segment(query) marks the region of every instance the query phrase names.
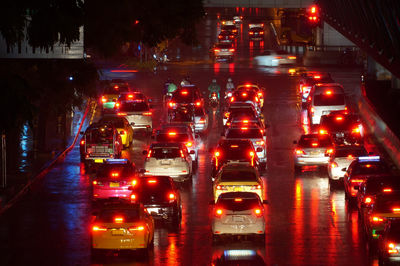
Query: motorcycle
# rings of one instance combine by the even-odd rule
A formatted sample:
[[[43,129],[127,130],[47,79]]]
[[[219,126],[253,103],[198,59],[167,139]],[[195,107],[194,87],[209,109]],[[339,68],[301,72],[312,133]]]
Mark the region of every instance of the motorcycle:
[[[210,105],[212,108],[216,108],[219,104],[218,94],[216,92],[212,92],[210,95],[209,100]]]

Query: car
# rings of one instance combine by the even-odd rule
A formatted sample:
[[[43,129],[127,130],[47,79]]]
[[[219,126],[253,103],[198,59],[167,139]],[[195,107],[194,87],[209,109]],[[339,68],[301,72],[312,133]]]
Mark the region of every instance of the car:
[[[239,103],[239,102],[244,103],[248,103],[253,104],[257,112],[257,114],[261,115],[261,104],[259,96],[258,98],[258,93],[257,93],[253,91],[234,91],[231,98],[230,99],[230,103]]]
[[[100,98],[101,105],[103,113],[113,113],[114,111],[115,105],[121,93],[130,91],[129,85],[127,83],[123,82],[115,83],[115,82],[108,86],[104,89],[101,97]]]
[[[236,164],[233,163],[223,166],[217,174],[213,183],[213,191],[214,201],[216,202],[220,195],[224,193],[231,192],[251,192],[255,193],[259,196],[261,200],[264,200],[264,185],[259,173],[257,169],[250,165]]]
[[[258,168],[260,164],[257,154],[252,142],[247,139],[243,139],[229,140],[221,139],[217,145],[215,149],[211,149],[212,153],[212,176],[215,177],[218,172],[224,165],[232,163],[237,164],[241,164],[250,165],[254,167]]]
[[[263,20],[261,19],[251,19],[249,22],[248,27],[249,25],[249,30],[253,28],[264,28],[264,24],[265,24]]]
[[[249,103],[238,102],[234,102],[230,104],[229,105],[229,106],[225,112],[224,111],[223,120],[223,124],[224,126],[232,113],[233,116],[233,113],[239,113],[243,112],[243,114],[248,114],[249,116],[252,115],[262,117],[254,105],[255,104]]]
[[[295,173],[299,173],[303,166],[322,166],[326,167],[329,161],[330,156],[334,151],[334,145],[332,139],[329,135],[325,134],[303,134],[298,141],[294,141],[294,144],[298,144],[294,150],[294,163]]]
[[[197,133],[203,133],[203,134],[207,132],[209,123],[209,117],[206,111],[203,106],[203,108],[196,108],[194,111],[194,122],[193,120],[194,128],[194,132]]]
[[[212,225],[213,240],[226,236],[242,236],[253,237],[257,240],[265,241],[265,223],[263,202],[257,194],[252,192],[229,192],[220,194],[213,208]]]
[[[102,123],[112,123],[117,130],[121,138],[122,143],[125,149],[126,148],[127,148],[132,144],[133,140],[133,130],[130,123],[129,122],[125,117],[117,116],[104,116],[97,122]]]
[[[265,130],[255,126],[249,126],[243,125],[240,127],[231,127],[226,130],[221,136],[228,140],[237,139],[248,139],[252,142],[259,160],[261,169],[265,169],[267,166],[267,153],[266,134]]]
[[[102,164],[96,172],[92,182],[93,194],[93,201],[102,200],[112,198],[124,198],[129,199],[131,193],[129,187],[136,185],[137,179],[137,175],[135,165],[126,159],[107,159],[104,164]]]
[[[131,125],[133,129],[145,129],[149,132],[152,132],[153,125],[152,116],[152,111],[148,103],[144,101],[138,100],[140,101],[123,101],[117,104],[117,115],[124,117],[128,120]]]
[[[85,162],[85,165],[90,167],[99,164],[103,163],[106,159],[119,158],[121,157],[123,147],[121,137],[118,132],[114,125],[109,123],[105,124],[99,123],[93,123],[87,128],[85,132],[81,132],[83,136],[80,142],[80,149],[81,161]]]
[[[225,31],[235,35],[238,35],[238,30],[236,26],[234,24],[228,25],[224,24],[226,25],[222,25],[221,28],[221,32],[224,32]]]
[[[358,145],[354,145],[350,146],[344,145],[346,146],[336,146],[334,150],[330,156],[328,165],[327,166],[329,181],[330,185],[334,185],[340,181],[342,181],[345,173],[348,167],[351,163],[354,160],[358,157],[364,156],[368,156],[368,152],[366,150],[364,146]]]
[[[138,184],[132,188],[131,201],[135,203],[140,202],[155,219],[164,221],[175,227],[180,226],[182,215],[182,209],[180,193],[171,177],[167,176],[144,176],[139,179]]]
[[[149,104],[149,100],[142,92],[136,91],[127,91],[125,92],[121,92],[119,97],[118,100],[119,102],[124,101],[139,101],[148,102]]]
[[[232,62],[234,57],[235,48],[229,43],[216,43],[210,50],[210,58],[217,62],[220,61],[225,61]]]
[[[308,107],[307,111],[311,125],[316,125],[320,124],[321,116],[326,115],[334,111],[346,111],[347,109],[345,95],[342,85],[335,83],[329,83],[325,84],[318,84],[314,85],[309,95],[308,99]]]
[[[199,90],[195,85],[186,85],[178,88],[173,94],[170,101],[169,100],[168,105],[169,109],[174,110],[178,108],[179,107],[187,107],[200,108],[204,107],[204,99],[203,99]]]
[[[377,176],[373,176],[368,178],[359,186],[357,196],[357,206],[359,213],[363,216],[365,211],[374,203],[375,196],[380,193],[391,193],[394,191],[400,191],[400,176],[396,175],[379,175]]]
[[[353,201],[356,197],[360,186],[364,181],[370,177],[377,176],[385,176],[391,174],[391,170],[387,163],[378,156],[362,156],[364,157],[359,157],[350,164],[343,178],[344,182],[345,198]]]
[[[178,182],[182,182],[186,181],[191,180],[193,172],[192,167],[192,159],[185,144],[179,143],[168,142],[166,143],[155,143],[151,144],[148,150],[143,151],[143,154],[147,156],[144,163],[145,175],[164,176],[170,176],[174,181]]]
[[[234,25],[235,23],[234,19],[230,16],[222,15],[224,16],[222,16],[219,18],[221,23],[221,25]]]
[[[198,141],[200,137],[199,135],[193,133],[193,131],[186,126],[166,126],[156,131],[155,138],[156,142],[179,142],[185,144],[188,149],[195,167],[197,167],[198,157],[198,153],[200,145]]]
[[[295,55],[289,54],[285,51],[281,50],[276,51],[270,50],[265,50],[259,55],[255,56],[253,60],[254,60],[255,64],[259,66],[269,66],[274,67],[272,66],[287,65],[292,65],[296,64],[297,57]]]
[[[253,41],[260,41],[264,39],[264,29],[260,27],[254,27],[250,29],[249,29],[248,33],[249,35],[249,39]]]
[[[373,244],[376,243],[376,240],[379,239],[381,232],[384,228],[386,224],[389,220],[400,219],[400,191],[393,191],[390,193],[380,193],[375,195],[373,204],[363,213],[362,220],[364,226],[364,230],[368,240]]]
[[[227,31],[223,31],[219,33],[218,37],[218,41],[221,43],[227,42],[230,43],[234,41],[235,41],[236,37],[235,35]]]
[[[176,108],[168,111],[167,122],[170,123],[174,123],[185,124],[193,130],[191,131],[195,131],[195,124],[194,126],[195,120],[195,110],[194,106],[190,105],[180,105]]]
[[[238,14],[237,14],[233,16],[233,20],[235,21],[235,25],[238,25],[242,23],[243,21],[243,16],[242,16]]]
[[[378,241],[377,250],[378,255],[379,265],[388,265],[392,263],[398,263],[400,260],[400,219],[394,219],[388,221],[385,226],[383,230],[379,232],[381,236]]]
[[[90,232],[92,256],[100,255],[100,252],[108,250],[132,251],[135,250],[147,250],[152,247],[154,239],[154,222],[151,216],[141,204],[134,204],[126,200],[120,200],[116,201],[107,202],[100,208],[93,213],[93,219]]]
[[[226,128],[233,127],[233,128],[238,127],[244,126],[253,127],[257,127],[265,131],[265,126],[261,119],[254,114],[244,113],[232,112],[229,117],[226,123]]]
[[[262,108],[264,103],[265,89],[265,88],[259,86],[259,85],[252,83],[244,83],[246,84],[241,84],[236,87],[236,90],[239,91],[248,91],[250,90],[255,92],[260,100],[260,107]]]
[[[329,73],[318,72],[312,71],[314,72],[309,71],[311,72],[306,72],[302,74],[299,83],[299,92],[301,96],[302,102],[302,103],[306,103],[310,92],[313,86],[318,83],[320,84],[327,83],[334,83],[334,81],[331,77]]]
[[[350,114],[336,113],[336,110],[327,115],[322,115],[321,118],[319,128],[319,133],[324,134],[330,134],[335,144],[340,145],[347,145],[364,144],[364,128],[361,121],[359,115],[354,114]]]

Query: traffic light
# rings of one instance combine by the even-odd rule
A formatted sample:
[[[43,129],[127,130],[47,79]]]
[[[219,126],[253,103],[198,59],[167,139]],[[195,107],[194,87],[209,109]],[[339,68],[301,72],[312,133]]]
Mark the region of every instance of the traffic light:
[[[317,5],[313,5],[308,8],[307,9],[307,14],[308,22],[309,22],[311,26],[319,26],[320,22],[320,16],[319,7]]]

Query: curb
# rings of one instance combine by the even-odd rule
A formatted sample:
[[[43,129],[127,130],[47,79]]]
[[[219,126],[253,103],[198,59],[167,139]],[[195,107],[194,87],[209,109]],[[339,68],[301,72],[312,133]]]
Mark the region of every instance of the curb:
[[[90,107],[92,102],[93,101],[89,100],[86,107],[85,112],[80,122],[80,125],[76,134],[74,140],[70,146],[60,153],[47,165],[46,165],[30,180],[28,182],[5,206],[0,209],[0,215],[1,215],[14,205],[29,189],[33,183],[34,183],[41,177],[42,177],[48,173],[51,169],[60,159],[65,158],[66,154],[70,151],[71,151],[75,144],[80,134],[81,129],[86,119],[86,117],[90,109]]]

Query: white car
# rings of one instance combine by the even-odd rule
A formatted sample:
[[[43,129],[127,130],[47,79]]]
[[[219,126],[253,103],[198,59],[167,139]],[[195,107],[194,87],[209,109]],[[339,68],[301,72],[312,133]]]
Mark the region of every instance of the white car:
[[[257,65],[262,66],[269,66],[274,67],[272,66],[287,65],[291,65],[296,64],[297,57],[295,55],[289,54],[285,51],[279,50],[280,51],[266,50],[260,55],[254,57],[254,61]]]
[[[145,162],[144,163],[145,175],[158,176],[167,176],[171,177],[174,181],[178,182],[182,182],[190,180],[192,176],[192,160],[188,151],[186,147],[183,143],[152,143],[148,151],[147,150],[143,152],[146,156]]]
[[[204,133],[207,131],[208,127],[209,120],[208,115],[206,112],[204,108],[196,108],[194,112],[194,129],[195,133]]]
[[[116,103],[117,111],[117,115],[125,117],[129,122],[134,129],[142,128],[148,130],[146,131],[151,132],[153,127],[152,118],[152,112],[148,103],[144,101],[138,100],[140,101],[122,101]]]
[[[353,161],[358,157],[364,156],[368,156],[368,154],[364,147],[359,145],[349,146],[345,145],[343,146],[336,146],[331,156],[327,167],[328,171],[329,181],[330,183],[337,182],[344,177],[345,174],[347,170],[352,161]]]
[[[265,223],[263,202],[262,202],[257,194],[252,192],[228,192],[220,195],[213,209],[212,228],[213,238],[216,242],[221,236],[236,235],[241,235],[254,236],[263,242],[265,239]]]

